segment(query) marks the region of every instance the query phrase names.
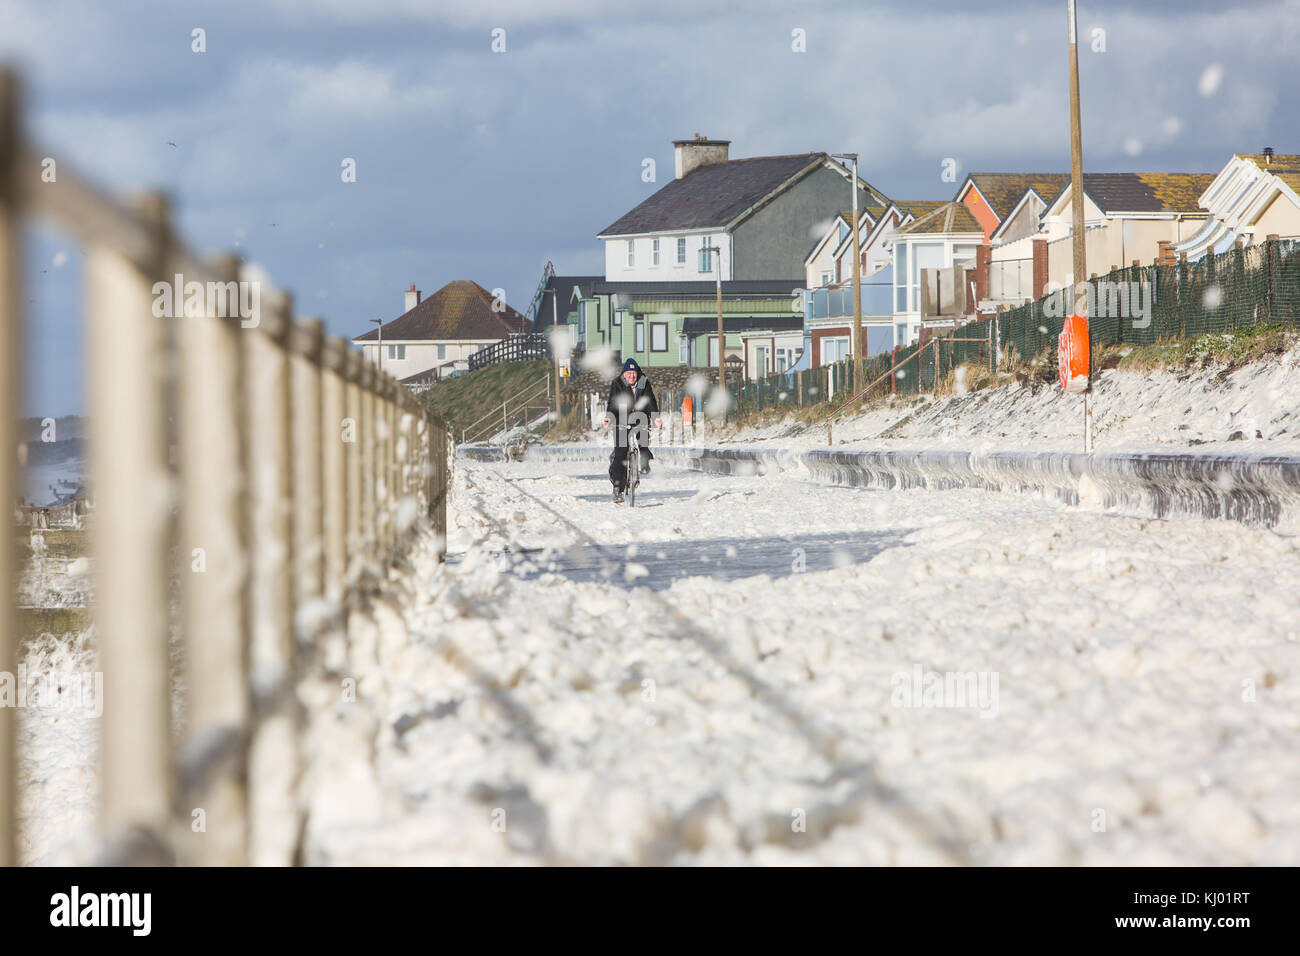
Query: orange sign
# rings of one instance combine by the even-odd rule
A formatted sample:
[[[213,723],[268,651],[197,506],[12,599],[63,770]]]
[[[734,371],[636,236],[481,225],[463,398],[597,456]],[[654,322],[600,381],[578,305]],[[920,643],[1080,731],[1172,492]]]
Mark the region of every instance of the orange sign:
[[[1068,393],[1082,393],[1088,390],[1090,355],[1089,329],[1087,318],[1076,314],[1069,317],[1065,320],[1058,344],[1059,378],[1063,390]]]
[[[691,396],[688,395],[683,398],[682,407],[682,420],[684,424],[691,423],[693,414],[693,401]]]

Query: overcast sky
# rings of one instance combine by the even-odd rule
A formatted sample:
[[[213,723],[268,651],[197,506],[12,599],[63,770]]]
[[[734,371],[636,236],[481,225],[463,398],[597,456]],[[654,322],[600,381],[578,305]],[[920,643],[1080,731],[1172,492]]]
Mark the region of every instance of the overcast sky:
[[[660,0],[652,5],[594,0],[205,0],[149,3],[132,0],[0,0],[0,57],[19,62],[28,88],[28,128],[45,152],[116,191],[158,186],[173,194],[182,232],[196,250],[235,248],[296,294],[300,311],[324,317],[331,332],[350,337],[402,312],[402,290],[413,282],[427,295],[455,278],[506,289],[509,304],[525,311],[547,258],[561,274],[604,271],[598,232],[672,178],[672,140],[699,133],[732,141],[731,157],[818,151],[858,151],[862,176],[892,198],[951,198],[956,185],[942,180],[944,159],[956,159],[959,180],[968,171],[1068,171],[1066,2],[716,2]],[[1300,0],[1248,2],[1084,2],[1079,5],[1085,169],[1217,172],[1233,152],[1299,152]],[[42,231],[32,240],[29,414],[45,416],[82,411],[79,248]],[[357,182],[341,182],[342,159],[356,159]],[[644,158],[657,161],[657,183],[642,182]],[[191,51],[193,29],[205,30],[206,53]],[[505,52],[491,50],[497,28],[504,30]]]

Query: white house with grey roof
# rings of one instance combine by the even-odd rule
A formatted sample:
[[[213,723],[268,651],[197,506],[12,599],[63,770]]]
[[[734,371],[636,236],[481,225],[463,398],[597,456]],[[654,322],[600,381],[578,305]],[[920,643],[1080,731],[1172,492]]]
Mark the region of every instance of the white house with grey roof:
[[[722,280],[790,280],[794,286],[803,285],[807,252],[838,213],[852,203],[851,172],[824,152],[729,160],[729,142],[698,137],[674,142],[674,179],[597,235],[605,243],[605,277],[607,281],[670,282],[712,280],[715,263],[700,251],[714,245],[719,248]],[[859,177],[859,205],[887,205],[888,199]]]

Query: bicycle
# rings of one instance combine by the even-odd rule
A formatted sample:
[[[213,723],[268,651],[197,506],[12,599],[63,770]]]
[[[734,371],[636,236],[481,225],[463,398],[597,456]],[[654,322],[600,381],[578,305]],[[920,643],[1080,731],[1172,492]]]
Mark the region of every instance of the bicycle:
[[[640,442],[639,425],[619,425],[615,424],[615,428],[623,428],[627,433],[628,450],[624,460],[626,479],[624,491],[624,499],[631,507],[635,507],[635,493],[642,470],[642,458],[643,450]],[[603,423],[605,427],[609,427],[611,419],[605,418]],[[661,419],[656,419],[658,426],[662,427]]]

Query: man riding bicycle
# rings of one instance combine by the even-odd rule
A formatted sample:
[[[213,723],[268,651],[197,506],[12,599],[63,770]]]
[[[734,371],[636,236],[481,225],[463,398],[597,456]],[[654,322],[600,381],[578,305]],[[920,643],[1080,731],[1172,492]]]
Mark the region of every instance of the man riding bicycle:
[[[623,363],[621,374],[611,384],[604,425],[609,426],[611,414],[617,418],[617,426],[614,430],[615,443],[609,473],[613,488],[614,503],[621,503],[628,484],[627,463],[629,431],[635,428],[642,461],[641,474],[649,473],[649,460],[653,457],[649,450],[649,422],[651,414],[655,415],[656,427],[662,427],[657,400],[650,382],[634,359],[630,358]]]

